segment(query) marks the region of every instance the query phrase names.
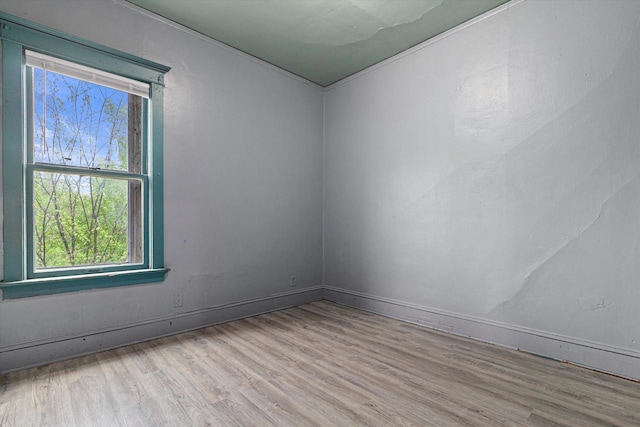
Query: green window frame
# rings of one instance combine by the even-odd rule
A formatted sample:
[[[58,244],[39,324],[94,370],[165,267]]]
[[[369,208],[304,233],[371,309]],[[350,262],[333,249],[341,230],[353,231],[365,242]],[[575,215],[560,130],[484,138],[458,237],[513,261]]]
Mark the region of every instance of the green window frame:
[[[2,57],[2,163],[4,278],[0,285],[3,300],[99,288],[103,288],[163,281],[168,270],[164,266],[163,209],[163,98],[164,76],[171,68],[103,46],[0,12],[0,34]],[[26,64],[26,51],[35,52],[94,69],[149,84],[149,98],[142,101],[141,171],[137,172],[83,169],[80,176],[139,181],[142,187],[141,206],[142,261],[113,265],[98,265],[39,270],[35,268],[33,220],[33,179],[35,172],[78,173],[78,169],[73,167],[36,164],[29,148],[32,143],[27,124],[32,120],[28,112],[29,100],[26,94],[30,92],[29,68]]]

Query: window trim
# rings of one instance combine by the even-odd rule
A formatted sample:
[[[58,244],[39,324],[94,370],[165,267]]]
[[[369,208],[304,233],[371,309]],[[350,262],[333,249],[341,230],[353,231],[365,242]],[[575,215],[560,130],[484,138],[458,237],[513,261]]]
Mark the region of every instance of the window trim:
[[[4,265],[4,281],[0,283],[2,300],[83,290],[162,281],[168,269],[164,268],[163,207],[163,99],[164,75],[171,68],[103,46],[0,12],[0,38],[2,42],[2,129]],[[148,192],[142,203],[151,207],[150,212],[146,212],[145,238],[148,242],[145,257],[146,264],[131,264],[82,267],[72,267],[66,272],[61,269],[44,278],[41,272],[29,279],[28,262],[33,253],[27,253],[27,210],[31,205],[25,198],[28,192],[26,179],[27,157],[25,139],[27,130],[24,93],[26,73],[25,49],[150,84],[150,92],[147,148],[150,152],[147,179],[142,182]]]

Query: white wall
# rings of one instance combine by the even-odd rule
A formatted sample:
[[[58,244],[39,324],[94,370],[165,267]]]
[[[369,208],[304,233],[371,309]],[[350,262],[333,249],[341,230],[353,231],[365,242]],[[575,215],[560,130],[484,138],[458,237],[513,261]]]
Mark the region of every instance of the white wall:
[[[561,357],[640,379],[640,1],[539,1],[531,0],[516,4],[398,60],[334,87],[326,94],[325,155],[325,285],[343,295],[341,301],[370,300],[389,309],[387,314],[403,316],[392,305],[419,309],[409,320],[526,349],[514,336],[498,338],[482,331],[494,327],[556,339],[559,346],[577,344],[628,356],[627,369],[587,360],[585,355],[565,355]],[[552,350],[528,349],[557,356]]]
[[[165,259],[170,271],[164,283],[72,293],[0,302],[0,371],[65,356],[208,323],[296,302],[299,298],[266,299],[244,311],[233,308],[225,315],[207,314],[207,308],[321,286],[322,282],[322,163],[323,95],[318,88],[243,56],[131,9],[122,2],[61,0],[36,1],[0,0],[1,11],[173,67],[166,77],[165,104]],[[173,294],[183,293],[184,307],[173,309]],[[290,275],[297,275],[297,288],[290,288]],[[108,332],[129,326],[137,326],[115,334]],[[103,338],[82,338],[103,332]],[[180,313],[193,313],[188,322]],[[41,344],[41,350],[23,348]],[[150,328],[157,319],[167,320]],[[319,288],[312,298],[322,297]]]

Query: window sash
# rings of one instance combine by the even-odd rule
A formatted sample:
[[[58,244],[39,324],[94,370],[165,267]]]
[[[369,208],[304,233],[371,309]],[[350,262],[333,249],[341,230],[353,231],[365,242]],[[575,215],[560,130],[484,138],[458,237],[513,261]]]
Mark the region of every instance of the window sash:
[[[108,178],[113,179],[130,179],[147,180],[147,175],[124,171],[83,167],[59,165],[46,163],[28,163],[26,166],[27,172],[30,169],[39,171],[48,172],[70,174],[94,177]]]
[[[149,180],[147,175],[119,171],[99,170],[64,166],[35,164],[27,164],[25,168],[26,197],[25,204],[26,248],[26,279],[96,273],[147,268],[149,267],[149,222],[148,218],[149,206]],[[33,204],[34,198],[34,174],[39,171],[51,173],[57,173],[99,178],[114,179],[125,181],[137,180],[141,182],[142,186],[141,202],[142,204],[140,213],[142,222],[141,236],[142,240],[142,262],[127,262],[115,264],[102,264],[75,266],[55,267],[43,269],[36,269],[35,262],[36,253],[34,208]]]

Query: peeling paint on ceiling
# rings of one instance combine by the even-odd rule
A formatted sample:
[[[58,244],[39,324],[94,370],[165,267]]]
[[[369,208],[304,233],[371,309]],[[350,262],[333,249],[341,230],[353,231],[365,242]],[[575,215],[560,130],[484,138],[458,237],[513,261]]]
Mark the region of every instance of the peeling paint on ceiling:
[[[134,4],[325,87],[435,36],[498,6],[508,0],[182,0],[126,0]]]
[[[303,43],[331,46],[342,46],[370,39],[380,30],[417,21],[430,10],[442,4],[443,0],[412,1],[400,0],[393,2],[373,2],[369,0],[346,0],[342,1],[323,2],[321,12],[313,15],[301,17],[300,21],[295,23],[289,30],[285,30],[284,35],[293,40],[297,40]]]

